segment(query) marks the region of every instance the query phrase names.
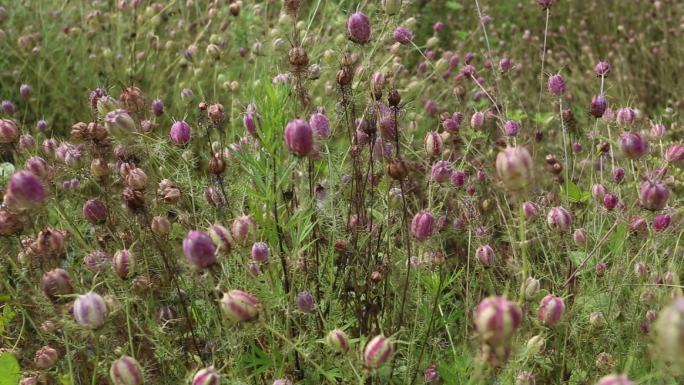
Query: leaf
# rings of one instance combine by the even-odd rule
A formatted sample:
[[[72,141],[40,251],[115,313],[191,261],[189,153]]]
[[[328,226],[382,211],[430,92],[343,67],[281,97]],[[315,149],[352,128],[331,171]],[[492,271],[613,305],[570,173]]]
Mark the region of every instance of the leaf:
[[[0,163],[0,181],[3,181],[9,178],[9,176],[13,174],[15,170],[14,164],[10,163]]]
[[[546,112],[544,113],[536,113],[534,117],[535,124],[536,123],[544,125],[548,124],[553,120],[554,114],[550,112]]]
[[[71,383],[70,376],[67,374],[61,374],[63,375],[59,375],[59,380],[61,385],[74,385]]]
[[[574,251],[570,252],[569,257],[576,266],[579,266],[586,257],[586,252],[580,251]]]
[[[573,203],[583,203],[589,200],[592,195],[588,192],[582,191],[578,186],[571,181],[569,181],[567,185],[567,191],[568,199]],[[564,183],[561,187],[561,197],[566,195],[566,186]]]
[[[457,11],[463,9],[463,5],[455,1],[449,1],[446,3],[446,7],[452,10],[456,10]]]
[[[623,224],[618,224],[616,227],[607,244],[609,249],[614,255],[618,255],[622,252],[624,245],[626,239],[628,234],[627,230],[627,226]]]
[[[20,367],[16,359],[12,354],[6,352],[1,354],[0,355],[0,385],[16,385],[19,381],[21,376],[21,372]]]

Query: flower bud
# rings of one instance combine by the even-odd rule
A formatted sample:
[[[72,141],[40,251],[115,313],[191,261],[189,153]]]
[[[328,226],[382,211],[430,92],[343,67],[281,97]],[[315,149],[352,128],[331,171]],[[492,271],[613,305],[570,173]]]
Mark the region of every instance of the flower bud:
[[[392,341],[383,335],[378,335],[370,340],[367,344],[364,350],[364,364],[367,368],[374,369],[378,368],[388,361],[394,350]]]
[[[479,247],[476,251],[476,255],[479,261],[485,266],[489,266],[494,263],[495,255],[493,248],[489,245],[484,245]]]
[[[658,123],[657,124],[653,124],[651,127],[650,133],[653,138],[660,138],[664,136],[666,131],[665,125]]]
[[[595,385],[634,385],[634,382],[628,379],[627,375],[622,374],[622,375],[614,374],[602,377]]]
[[[564,313],[565,309],[565,305],[563,299],[555,296],[550,293],[541,300],[538,311],[538,319],[548,327],[552,327],[556,325],[561,319]]]
[[[499,176],[508,190],[515,191],[519,191],[524,189],[529,186],[533,178],[533,162],[528,150],[521,146],[508,147],[497,154],[496,163],[496,168]]]
[[[220,301],[220,306],[225,316],[230,320],[234,322],[239,322],[250,321],[256,319],[262,306],[260,302],[257,298],[250,294],[240,290],[232,290],[231,292],[225,293]]]
[[[135,256],[128,250],[120,250],[116,251],[112,259],[112,269],[120,278],[124,279],[128,278],[135,265]]]
[[[303,291],[297,294],[297,305],[300,311],[307,313],[311,313],[315,307],[315,301],[313,297],[309,291]]]
[[[527,220],[531,220],[535,219],[538,215],[539,214],[539,210],[538,206],[534,203],[529,201],[527,201],[523,203],[522,208],[523,208],[523,212]]]
[[[43,274],[41,281],[41,288],[47,297],[54,301],[63,295],[67,295],[73,293],[73,288],[71,284],[70,277],[66,270],[60,268],[56,268]]]
[[[303,157],[309,155],[313,148],[313,132],[310,125],[306,121],[299,119],[294,119],[287,124],[284,130],[284,137],[285,143],[290,152],[299,157]]]
[[[483,343],[493,347],[498,347],[506,345],[521,325],[523,317],[522,312],[519,305],[502,296],[493,296],[485,299],[478,305],[475,311],[474,320],[478,336]]]
[[[211,367],[201,369],[196,373],[192,380],[191,385],[219,385],[220,381],[220,377],[214,367],[210,366]]]
[[[110,369],[110,377],[114,385],[142,385],[144,382],[144,376],[142,368],[138,362],[133,358],[129,356],[123,356],[112,363]]]
[[[664,158],[666,162],[679,165],[684,161],[684,145],[680,144],[673,144],[665,150]]]
[[[51,367],[58,361],[59,357],[59,353],[53,348],[49,346],[43,346],[36,352],[34,358],[34,362],[37,368],[42,369],[46,369]]]
[[[98,199],[94,198],[96,199],[91,199],[85,202],[82,209],[84,217],[91,223],[100,223],[106,221],[108,211],[104,203]]]
[[[178,146],[182,146],[187,144],[191,140],[192,134],[192,129],[190,125],[184,121],[180,120],[173,123],[170,129],[169,137],[172,143]]]
[[[326,338],[326,342],[331,349],[336,352],[341,353],[347,353],[349,349],[348,337],[345,332],[339,329],[334,329],[328,333]]]
[[[621,134],[619,141],[620,146],[622,151],[627,158],[635,160],[642,157],[648,153],[649,145],[647,140],[640,133],[631,131],[626,131]]]
[[[515,136],[517,135],[519,131],[520,125],[517,121],[511,120],[509,120],[505,122],[504,126],[504,130],[507,136]]]
[[[108,312],[106,304],[103,298],[95,292],[90,292],[79,296],[74,303],[73,310],[73,316],[78,324],[88,329],[97,329],[103,325],[106,319]]]
[[[42,182],[39,177],[28,171],[20,171],[15,173],[11,176],[6,189],[4,198],[4,202],[7,207],[13,210],[17,211],[34,208],[43,205],[47,199],[47,192]]]
[[[349,38],[352,41],[359,44],[364,44],[370,41],[371,30],[370,21],[368,17],[364,13],[360,12],[357,12],[349,16],[347,23],[347,30]]]
[[[563,232],[567,231],[570,227],[572,223],[572,219],[569,213],[565,208],[561,207],[553,207],[549,212],[547,216],[547,222],[550,228],[555,231],[559,232]]]
[[[601,184],[593,184],[591,188],[591,192],[592,196],[596,201],[603,202],[603,199],[607,191],[606,187]]]
[[[435,220],[433,215],[429,211],[425,210],[422,210],[415,215],[412,221],[410,230],[413,236],[420,241],[423,241],[429,238],[433,233],[435,224]]]
[[[666,185],[659,181],[646,181],[641,184],[639,194],[640,204],[644,209],[655,211],[662,210],[667,204],[669,198],[670,192],[669,188]]]
[[[248,244],[250,240],[254,238],[256,235],[257,230],[256,223],[250,216],[246,215],[242,215],[234,220],[231,227],[231,232],[234,240],[239,243],[243,245]]]
[[[187,234],[182,243],[183,252],[190,263],[199,268],[205,268],[217,263],[216,253],[216,249],[212,239],[208,234],[200,231],[192,230],[187,233]]]

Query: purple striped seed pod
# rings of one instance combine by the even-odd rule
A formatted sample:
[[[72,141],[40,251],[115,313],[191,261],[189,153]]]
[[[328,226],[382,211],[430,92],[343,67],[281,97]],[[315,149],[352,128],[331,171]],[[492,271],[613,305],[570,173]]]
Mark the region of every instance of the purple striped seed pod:
[[[605,61],[601,61],[596,64],[594,68],[594,72],[597,77],[607,77],[611,71],[611,67],[609,63]]]
[[[110,377],[114,385],[142,385],[144,382],[144,376],[142,368],[137,360],[129,356],[123,356],[111,363],[110,372]]]
[[[425,138],[424,143],[425,150],[427,154],[430,158],[438,157],[442,153],[443,145],[443,139],[439,133],[432,131],[427,134]]]
[[[330,134],[330,122],[327,116],[324,113],[319,112],[312,114],[309,120],[309,124],[319,139],[325,139],[329,138]]]
[[[73,293],[70,276],[66,270],[59,268],[54,269],[44,273],[41,279],[41,289],[48,298],[52,300],[57,300],[60,296]]]
[[[565,309],[565,305],[563,299],[555,296],[550,293],[541,300],[538,311],[538,319],[548,327],[552,327],[556,325],[561,319],[564,313]]]
[[[88,329],[97,329],[103,325],[107,317],[108,313],[106,304],[103,298],[95,292],[90,292],[79,296],[74,303],[73,310],[73,314],[75,319],[78,324]]]
[[[341,353],[347,353],[349,349],[349,345],[348,338],[347,334],[343,331],[339,329],[334,329],[328,333],[326,338],[326,342],[331,349],[336,352]]]
[[[201,369],[197,372],[193,378],[191,385],[218,385],[220,382],[220,377],[218,373],[213,366]]]
[[[115,252],[112,258],[112,269],[120,278],[125,279],[129,277],[134,269],[136,259],[134,255],[129,250],[123,249],[125,250],[119,250]]]
[[[173,123],[170,129],[169,135],[171,142],[175,145],[179,146],[183,146],[187,144],[191,140],[192,136],[192,129],[190,125],[186,122],[181,120]]]
[[[314,140],[313,135],[313,131],[309,123],[301,119],[294,119],[287,124],[284,130],[284,140],[288,150],[296,156],[300,157],[304,157],[310,154],[313,149]]]
[[[540,290],[540,281],[537,279],[533,277],[527,277],[525,283],[524,292],[525,298],[531,298],[535,297]]]
[[[24,166],[25,170],[29,171],[38,177],[44,180],[48,176],[51,171],[51,169],[47,163],[45,159],[39,156],[33,156],[26,161]]]
[[[562,96],[566,91],[566,85],[565,81],[561,75],[557,74],[549,77],[547,85],[549,92],[557,96]]]
[[[158,313],[158,318],[161,323],[164,324],[175,321],[179,319],[177,311],[172,307],[168,305],[163,305],[160,309]]]
[[[573,240],[575,244],[579,247],[585,247],[587,243],[588,238],[588,234],[586,229],[582,228],[579,228],[574,231],[573,236]]]
[[[365,44],[370,41],[371,31],[371,27],[369,18],[363,12],[357,12],[349,16],[347,23],[347,28],[349,39],[354,42],[360,44]]]
[[[624,126],[628,126],[634,123],[637,117],[636,112],[634,109],[627,107],[619,108],[616,115],[616,122],[620,125]]]
[[[234,240],[238,243],[244,245],[249,243],[256,235],[257,230],[256,226],[256,222],[248,215],[244,214],[234,220],[231,227],[231,233]]]
[[[549,227],[553,230],[557,232],[563,232],[568,231],[572,223],[572,219],[569,213],[565,208],[558,206],[550,209],[547,216],[547,223]]]
[[[415,215],[412,221],[410,230],[412,234],[416,239],[420,241],[424,241],[428,239],[433,233],[435,225],[435,218],[428,210],[422,210]]]
[[[19,137],[19,141],[18,144],[17,149],[22,150],[31,150],[35,148],[36,146],[36,142],[33,136],[29,134],[24,134]]]
[[[613,193],[608,193],[604,196],[603,201],[603,206],[609,211],[613,210],[617,205],[619,200],[618,199],[617,195]]]
[[[382,335],[377,335],[368,342],[364,350],[364,364],[367,368],[374,369],[378,368],[388,361],[394,351],[392,340]]]
[[[449,181],[452,174],[452,167],[450,162],[445,160],[441,160],[434,163],[431,169],[431,178],[434,182],[439,183],[443,183]]]
[[[647,154],[649,149],[649,144],[646,138],[637,132],[631,131],[626,131],[621,134],[619,141],[620,147],[623,153],[627,158],[635,160],[640,158]]]
[[[456,187],[460,187],[464,186],[466,179],[466,175],[463,171],[457,170],[452,172],[451,177],[450,179],[452,184]]]
[[[107,217],[108,211],[106,205],[100,200],[95,198],[89,200],[85,202],[82,209],[84,217],[91,223],[101,223],[105,221]]]
[[[651,126],[650,133],[653,138],[660,138],[664,136],[666,132],[666,126],[660,123],[656,123],[658,124],[652,124]]]
[[[518,191],[523,190],[530,185],[534,174],[534,167],[532,158],[526,148],[521,146],[508,147],[497,154],[496,163],[496,167],[497,173],[506,188],[512,191]]]
[[[310,292],[306,291],[303,291],[297,294],[297,306],[299,310],[306,313],[312,313],[315,307],[315,302],[314,298]]]
[[[29,171],[22,170],[13,174],[8,182],[4,198],[4,203],[9,209],[20,211],[35,208],[44,204],[47,199],[47,192],[40,178]]]
[[[525,201],[522,206],[524,214],[527,220],[532,220],[536,218],[539,214],[539,207],[534,203],[529,201]]]
[[[642,207],[648,210],[655,211],[662,210],[667,204],[669,198],[670,192],[669,188],[666,185],[659,181],[646,181],[641,184],[639,195],[639,200]]]
[[[595,385],[635,385],[626,375],[622,374],[618,375],[619,374],[613,374],[602,377]]]
[[[489,266],[493,264],[495,259],[495,254],[493,248],[489,245],[481,245],[476,251],[476,255],[479,261],[485,266]]]
[[[470,124],[472,129],[478,129],[483,127],[485,122],[485,116],[483,112],[477,111],[471,116]]]
[[[44,346],[37,350],[34,357],[34,362],[37,368],[42,369],[46,369],[51,367],[58,361],[59,357],[58,351],[53,348],[49,346]]]
[[[607,101],[603,95],[596,95],[592,97],[590,105],[589,111],[591,115],[598,119],[598,118],[602,118],[607,108]]]
[[[7,119],[0,119],[0,144],[4,144],[11,143],[15,142],[19,136],[19,130],[16,124],[13,120]]]
[[[109,265],[110,261],[106,254],[103,251],[97,250],[92,252],[85,255],[83,259],[84,264],[91,272],[95,273],[102,272]]]
[[[171,229],[171,224],[169,220],[164,216],[156,216],[152,218],[150,226],[152,233],[160,237],[167,235]]]
[[[593,184],[591,188],[591,194],[594,199],[598,202],[603,202],[603,199],[607,192],[607,188],[604,185],[600,184]]]
[[[669,214],[665,213],[656,216],[653,221],[653,227],[656,232],[660,232],[665,230],[670,226],[671,222],[671,218]]]
[[[411,30],[405,27],[401,26],[399,26],[394,30],[393,35],[395,42],[405,45],[409,44],[413,39],[413,34]]]
[[[251,252],[252,259],[257,262],[263,263],[267,262],[270,254],[270,250],[268,244],[264,242],[255,242],[252,247]]]
[[[512,120],[509,120],[504,123],[504,130],[507,136],[516,136],[518,133],[520,128],[520,124],[516,121]]]
[[[518,304],[510,301],[505,296],[493,296],[485,299],[477,306],[475,310],[474,319],[476,330],[481,341],[486,344],[495,347],[499,347],[508,344],[511,338],[521,325],[523,317],[522,312]]]
[[[665,152],[664,157],[665,161],[672,164],[681,165],[684,161],[684,145],[680,144],[679,142],[668,147]]]
[[[233,242],[230,231],[223,226],[219,224],[212,224],[207,231],[213,242],[216,247],[217,251],[221,253],[228,253],[232,250]]]
[[[160,116],[164,113],[164,104],[162,100],[160,99],[156,99],[151,102],[150,107],[150,112],[157,117]]]
[[[234,322],[240,322],[251,321],[257,318],[262,305],[256,297],[246,292],[239,290],[232,290],[231,292],[225,293],[220,301],[220,306],[225,316],[230,320]]]
[[[206,268],[216,263],[217,262],[216,253],[216,248],[210,235],[204,232],[194,230],[190,230],[187,234],[182,243],[183,252],[190,263],[199,268]]]
[[[676,363],[680,365],[684,365],[684,297],[678,297],[669,305],[660,311],[654,324],[654,329],[657,343],[663,358],[667,361]]]

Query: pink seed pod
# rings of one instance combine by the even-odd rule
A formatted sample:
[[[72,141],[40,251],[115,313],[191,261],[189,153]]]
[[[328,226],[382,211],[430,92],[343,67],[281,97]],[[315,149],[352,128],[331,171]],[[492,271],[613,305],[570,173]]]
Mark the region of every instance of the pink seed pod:
[[[215,224],[210,226],[207,232],[211,238],[218,252],[223,253],[228,253],[232,250],[233,242],[230,232],[223,226],[219,224]]]
[[[519,305],[510,301],[505,296],[493,296],[485,299],[476,307],[475,311],[474,320],[479,339],[484,343],[493,347],[501,347],[507,345],[515,333],[521,325],[523,319],[523,315]]]
[[[191,140],[192,136],[192,129],[190,125],[184,121],[180,120],[173,123],[170,129],[169,135],[171,142],[175,145],[179,146],[183,146],[187,144]]]
[[[524,371],[519,373],[516,377],[515,385],[536,385],[536,381],[534,375],[530,372]]]
[[[518,133],[520,128],[520,124],[516,121],[512,120],[509,120],[504,123],[504,132],[509,136],[516,136]]]
[[[554,207],[548,212],[547,219],[547,223],[551,229],[557,232],[563,232],[567,231],[570,227],[572,223],[572,219],[569,213],[565,208],[558,206],[559,207]]]
[[[451,182],[454,186],[458,188],[462,187],[465,183],[466,179],[466,175],[463,171],[457,170],[452,172],[451,177]]]
[[[382,96],[382,92],[386,82],[386,78],[384,72],[376,72],[371,76],[370,80],[371,92],[378,101]]]
[[[52,171],[50,166],[47,163],[45,159],[39,156],[34,156],[26,160],[24,166],[25,170],[29,171],[38,177],[42,179],[46,179]]]
[[[376,369],[380,367],[389,360],[394,350],[392,341],[383,335],[377,335],[368,342],[364,350],[364,364],[367,368]]]
[[[435,225],[435,218],[429,211],[425,210],[421,210],[420,212],[416,213],[412,221],[410,230],[412,234],[416,239],[420,241],[424,241],[431,237],[433,233]]]
[[[597,77],[607,77],[611,71],[611,67],[609,63],[605,61],[601,61],[596,64],[594,68],[594,72]]]
[[[79,296],[74,303],[73,310],[73,315],[77,323],[85,328],[94,330],[100,328],[104,323],[108,314],[107,306],[103,298],[95,292],[90,292]]]
[[[340,353],[347,353],[349,349],[349,345],[348,338],[347,334],[343,331],[339,329],[334,329],[327,334],[326,341],[327,345],[335,352]]]
[[[164,112],[164,104],[162,100],[160,99],[155,99],[151,102],[150,107],[150,112],[157,117],[162,115]]]
[[[557,96],[562,96],[566,91],[566,86],[565,81],[561,75],[557,74],[549,77],[547,85],[549,92]]]
[[[667,204],[669,198],[670,192],[669,188],[666,185],[659,181],[645,181],[640,185],[639,197],[640,203],[642,207],[648,210],[655,211],[662,210]]]
[[[477,111],[471,116],[470,124],[473,129],[478,129],[483,127],[485,122],[485,116],[483,112]]]
[[[540,289],[540,281],[537,279],[533,277],[527,277],[526,281],[525,282],[524,290],[525,298],[533,298],[539,293]]]
[[[684,145],[679,143],[671,145],[665,152],[664,157],[666,162],[678,165],[681,165],[684,161]]]
[[[85,255],[83,259],[83,263],[91,272],[96,273],[104,271],[108,267],[110,260],[108,256],[101,250],[97,250],[92,252]]]
[[[612,177],[614,182],[619,184],[623,181],[625,176],[625,172],[624,168],[621,167],[617,167],[612,170]]]
[[[59,299],[60,296],[73,293],[70,276],[66,270],[59,268],[54,269],[44,273],[41,279],[41,289],[47,297],[53,301]]]
[[[657,215],[654,219],[653,223],[653,227],[656,232],[660,232],[665,230],[670,226],[671,222],[671,218],[669,214],[664,213],[664,214]]]
[[[264,242],[257,242],[253,244],[251,251],[251,255],[253,260],[260,263],[264,263],[268,261],[270,250],[268,244]]]
[[[34,357],[34,362],[37,368],[42,369],[46,369],[51,367],[58,361],[59,357],[59,353],[53,348],[49,346],[44,346],[37,350]]]
[[[634,109],[628,107],[624,107],[617,110],[616,121],[619,125],[626,126],[630,125],[634,123],[636,119],[636,113]]]
[[[47,192],[42,182],[39,177],[28,171],[20,171],[13,174],[8,182],[4,198],[4,204],[10,209],[18,211],[36,208],[43,205],[47,199]]]
[[[603,95],[597,95],[592,97],[590,106],[589,111],[591,115],[598,119],[602,117],[606,111],[607,107],[607,101]]]
[[[104,203],[98,199],[94,198],[89,200],[85,202],[82,209],[84,217],[91,223],[101,223],[106,220],[108,211]]]
[[[231,233],[235,241],[243,245],[248,244],[248,242],[256,236],[257,228],[256,222],[249,216],[243,214],[243,215],[235,219],[232,224],[231,229]]]
[[[485,266],[491,266],[494,262],[495,258],[495,254],[493,248],[489,245],[481,245],[476,251],[476,255],[479,261]]]
[[[645,233],[648,229],[648,225],[647,221],[643,218],[638,216],[630,219],[630,225],[629,223],[630,232],[634,234],[641,234]]]
[[[29,134],[24,134],[19,137],[19,141],[17,147],[17,149],[26,151],[34,149],[36,146],[36,142],[33,136]]]
[[[309,291],[303,291],[297,294],[297,306],[299,310],[305,313],[310,313],[314,311],[315,305],[315,301],[313,297]]]
[[[413,34],[411,30],[405,27],[401,26],[395,29],[393,33],[394,40],[399,43],[403,45],[406,45],[410,43],[413,39]]]
[[[519,146],[514,147],[508,147],[497,154],[496,163],[496,167],[497,173],[506,188],[512,192],[516,192],[524,190],[530,185],[534,175],[533,161],[529,153],[525,147]]]
[[[220,306],[225,317],[234,322],[240,322],[251,321],[257,318],[262,306],[259,300],[249,293],[239,290],[232,290],[231,292],[225,293],[220,301]]]
[[[246,130],[250,135],[255,136],[257,133],[257,128],[255,116],[255,113],[249,111],[244,114],[243,119],[243,125]]]
[[[428,132],[425,138],[424,143],[425,150],[427,154],[430,158],[438,157],[442,153],[443,145],[443,140],[440,134],[434,131]]]
[[[550,293],[541,300],[538,311],[538,319],[544,324],[549,327],[555,326],[561,319],[564,313],[565,309],[565,305],[563,299],[555,296]]]
[[[32,93],[32,88],[30,85],[26,84],[21,84],[19,90],[20,96],[24,99],[28,99],[31,97]]]
[[[660,138],[664,136],[666,132],[666,128],[663,124],[659,123],[655,124],[652,124],[650,129],[650,133],[653,138]]]
[[[585,247],[587,243],[588,238],[588,234],[586,229],[582,228],[579,228],[574,231],[573,236],[573,240],[575,244],[579,247]]]
[[[613,193],[608,193],[604,196],[603,200],[603,204],[605,208],[609,211],[613,210],[617,205],[618,203],[618,197]]]
[[[325,139],[329,138],[330,134],[330,122],[328,118],[325,114],[321,112],[317,112],[312,115],[309,120],[309,124],[315,133],[317,137],[321,139]]]
[[[120,278],[125,279],[129,277],[131,273],[134,269],[136,260],[134,254],[129,251],[130,250],[119,250],[115,252],[112,258],[112,269]]]
[[[354,42],[360,44],[364,44],[370,41],[371,31],[371,27],[369,18],[363,12],[357,12],[349,16],[347,23],[347,28],[349,39]]]
[[[595,200],[599,202],[603,202],[603,198],[608,193],[607,189],[604,185],[600,184],[593,184],[591,188],[591,192],[592,196]]]
[[[450,162],[442,160],[437,162],[433,164],[431,171],[431,179],[437,183],[443,183],[449,181],[452,174],[452,167]]]
[[[630,381],[626,375],[611,374],[603,377],[595,385],[634,385],[634,382]]]
[[[631,131],[624,131],[620,136],[620,148],[627,158],[632,159],[638,159],[647,154],[648,152],[648,140],[644,136],[637,132]]]
[[[191,230],[187,234],[182,243],[183,253],[191,264],[200,269],[209,267],[217,262],[216,253],[216,248],[212,239],[207,233],[195,230]]]
[[[162,216],[154,216],[151,221],[150,228],[153,234],[160,237],[167,235],[171,229],[171,223],[166,217]]]
[[[191,385],[219,385],[220,381],[220,377],[218,373],[213,366],[209,366],[211,367],[201,369],[196,373],[192,380]]]
[[[142,368],[136,359],[125,355],[111,363],[110,371],[110,378],[115,385],[142,385],[144,382],[144,376]]]
[[[19,136],[19,130],[16,124],[13,120],[7,119],[0,119],[0,144],[6,144],[15,142]]]
[[[513,65],[510,59],[506,58],[502,58],[499,62],[499,69],[502,73],[506,73],[510,71],[511,70]]]
[[[536,218],[539,214],[539,207],[534,203],[529,201],[527,201],[522,204],[523,212],[527,220],[532,220]]]
[[[284,138],[286,146],[290,152],[299,157],[304,157],[310,154],[313,148],[314,141],[313,138],[313,132],[310,125],[306,121],[299,119],[294,119],[287,124],[284,130]]]

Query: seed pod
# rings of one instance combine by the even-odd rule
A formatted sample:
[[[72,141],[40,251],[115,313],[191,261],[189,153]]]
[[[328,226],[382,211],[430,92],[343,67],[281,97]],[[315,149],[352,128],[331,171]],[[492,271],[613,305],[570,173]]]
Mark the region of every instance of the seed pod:
[[[478,129],[483,127],[485,122],[485,116],[483,112],[477,111],[471,117],[470,124],[473,129]]]
[[[497,154],[496,163],[496,168],[499,176],[507,189],[515,192],[523,190],[530,186],[533,178],[533,161],[527,149],[521,146],[508,147]]]
[[[388,338],[382,335],[378,335],[370,340],[367,344],[364,350],[364,364],[367,368],[374,369],[378,368],[388,361],[394,350],[392,341]]]
[[[198,268],[206,268],[216,263],[217,262],[216,253],[216,248],[211,237],[206,233],[200,231],[192,230],[187,233],[187,234],[183,241],[183,252],[189,262]]]
[[[667,204],[669,198],[670,192],[669,188],[666,185],[659,181],[646,181],[641,184],[639,194],[640,204],[644,209],[655,211],[662,210]]]
[[[57,300],[59,296],[66,295],[73,293],[73,288],[71,284],[70,276],[66,270],[60,268],[56,268],[43,274],[41,281],[41,288],[45,295],[52,300]]]
[[[630,125],[634,123],[636,119],[636,113],[634,109],[627,107],[618,109],[616,117],[616,121],[619,125],[626,126]]]
[[[350,40],[356,43],[360,44],[364,44],[370,41],[371,31],[370,21],[368,17],[364,13],[360,12],[356,12],[349,17],[347,23],[347,29]]]
[[[171,224],[167,218],[163,216],[156,216],[152,218],[150,226],[152,233],[158,236],[164,236],[169,233],[171,228]]]
[[[297,294],[297,305],[300,311],[306,313],[310,313],[314,310],[315,306],[315,301],[313,297],[309,291],[303,291]]]
[[[649,145],[647,139],[637,132],[630,131],[626,131],[621,134],[619,141],[620,147],[622,151],[627,158],[635,160],[640,158],[647,154],[649,149]]]
[[[15,142],[19,136],[19,130],[16,124],[13,120],[7,119],[0,119],[0,144],[6,144]]]
[[[443,141],[441,136],[436,132],[432,131],[427,134],[424,141],[425,150],[428,156],[432,158],[439,156],[442,152],[443,146]]]
[[[177,121],[172,124],[170,131],[170,139],[172,143],[178,146],[182,146],[187,144],[191,140],[192,134],[192,129],[190,125],[184,121]]]
[[[128,250],[119,250],[114,253],[112,260],[112,269],[120,278],[124,279],[128,278],[130,274],[133,270],[135,266],[135,256]]]
[[[660,214],[655,217],[653,221],[653,227],[656,232],[658,232],[663,231],[667,229],[671,223],[671,218],[669,214],[665,213],[664,214]]]
[[[628,379],[627,375],[622,374],[622,375],[614,374],[602,377],[595,385],[634,385],[634,382]]]
[[[552,327],[556,325],[561,319],[564,313],[565,309],[565,305],[563,299],[559,297],[549,294],[542,299],[539,306],[538,313],[538,319],[547,326]]]
[[[571,217],[569,213],[565,208],[561,207],[553,207],[549,212],[547,216],[547,222],[550,228],[555,231],[559,232],[563,232],[567,231],[570,227],[572,223]]]
[[[110,260],[106,254],[103,251],[97,250],[92,252],[85,255],[83,261],[84,265],[93,273],[101,272],[110,264]]]
[[[34,358],[34,362],[39,369],[46,369],[51,367],[58,361],[59,357],[59,353],[53,348],[49,346],[43,346],[36,352]]]
[[[142,385],[144,382],[144,377],[142,368],[138,362],[133,358],[129,356],[123,356],[111,364],[110,371],[110,378],[115,385]]]
[[[540,335],[535,335],[528,340],[526,344],[527,353],[530,355],[535,355],[540,353],[544,351],[546,345],[546,341],[544,337]]]
[[[607,101],[603,95],[597,95],[592,97],[591,103],[589,108],[590,114],[596,118],[602,118],[607,108]]]
[[[329,347],[334,351],[340,353],[347,353],[349,349],[348,337],[345,332],[339,329],[334,329],[326,336],[326,341]]]
[[[525,298],[532,298],[536,296],[540,289],[540,282],[539,280],[534,278],[535,277],[528,277],[525,282],[524,290]]]
[[[42,182],[39,177],[28,171],[20,171],[13,174],[8,182],[4,197],[4,204],[9,208],[16,211],[27,210],[41,206],[48,200],[47,192]]]
[[[101,223],[106,220],[108,211],[104,203],[98,199],[91,199],[86,201],[82,209],[84,217],[91,223]]]
[[[306,121],[299,119],[295,119],[288,123],[284,130],[284,137],[285,143],[290,152],[299,157],[303,157],[309,155],[313,148],[313,132],[310,125]]]
[[[536,381],[534,375],[530,372],[524,371],[519,373],[516,377],[515,385],[536,385]]]
[[[191,385],[219,385],[220,381],[220,377],[214,367],[210,366],[211,367],[201,369],[197,372],[193,378]]]
[[[251,255],[253,260],[260,263],[264,263],[268,261],[269,256],[270,252],[268,244],[264,242],[257,242],[253,244],[251,251]]]
[[[431,179],[438,183],[443,183],[449,181],[452,173],[452,167],[450,162],[442,160],[437,162],[432,166],[431,171]]]
[[[231,233],[235,241],[239,243],[244,245],[249,243],[256,235],[257,230],[256,223],[250,216],[246,215],[242,215],[234,220],[231,227]]]
[[[595,311],[597,312],[592,312],[589,317],[589,323],[592,327],[597,328],[599,328],[605,325],[606,321],[604,314],[600,311]]]
[[[561,75],[556,74],[549,77],[547,86],[548,86],[548,91],[557,96],[562,96],[566,91],[566,85],[564,80]]]
[[[485,266],[489,266],[494,263],[495,255],[493,248],[489,245],[481,245],[476,251],[476,255],[479,261]]]
[[[257,318],[262,305],[257,298],[250,294],[240,290],[232,290],[231,292],[225,293],[220,301],[220,306],[225,316],[230,320],[234,322],[240,322],[251,321]]]
[[[537,205],[535,203],[527,201],[523,203],[523,211],[525,216],[527,220],[531,220],[537,217],[539,213],[539,209]]]
[[[479,339],[484,343],[493,347],[500,347],[508,344],[510,340],[522,323],[522,312],[519,306],[515,303],[502,296],[493,296],[485,299],[479,304],[475,310],[474,320]]]
[[[411,232],[414,237],[420,241],[427,240],[433,233],[435,224],[435,220],[433,215],[429,211],[425,210],[420,210],[414,217],[411,224]]]
[[[135,130],[136,126],[135,122],[128,112],[122,109],[116,109],[106,113],[105,119],[105,123],[107,128],[111,134],[115,135],[124,136]]]
[[[661,311],[654,324],[654,329],[657,343],[662,357],[665,361],[673,363],[680,366],[684,365],[684,297],[679,297]]]
[[[79,296],[74,303],[73,312],[74,317],[78,324],[88,329],[97,329],[103,325],[106,319],[108,313],[106,304],[103,298],[95,292],[90,292]]]
[[[323,139],[327,139],[330,135],[330,124],[329,120],[325,114],[321,112],[317,112],[312,115],[309,120],[309,124],[315,133],[318,138]]]

